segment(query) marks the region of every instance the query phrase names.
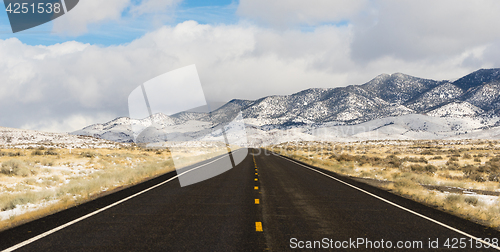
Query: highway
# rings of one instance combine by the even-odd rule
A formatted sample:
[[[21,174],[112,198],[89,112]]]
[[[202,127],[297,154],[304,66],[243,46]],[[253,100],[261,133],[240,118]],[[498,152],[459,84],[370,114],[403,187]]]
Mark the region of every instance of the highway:
[[[499,251],[494,248],[483,249],[485,246],[498,245],[500,232],[442,212],[381,190],[326,171],[320,170],[280,156],[267,154],[257,148],[249,151],[259,155],[249,155],[234,168],[213,178],[181,188],[175,172],[170,173],[81,205],[0,233],[0,251],[210,251],[289,251],[313,248],[308,250],[378,251],[426,251],[437,245],[432,251]],[[214,166],[220,161],[215,158],[186,168],[201,171],[207,162]],[[486,238],[484,243],[475,238]]]

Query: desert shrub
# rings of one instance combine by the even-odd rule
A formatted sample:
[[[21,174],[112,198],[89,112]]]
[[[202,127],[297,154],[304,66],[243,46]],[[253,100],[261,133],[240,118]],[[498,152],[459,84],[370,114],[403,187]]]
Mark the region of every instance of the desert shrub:
[[[430,159],[432,160],[441,160],[444,158],[441,156],[435,156]]]
[[[471,196],[467,197],[465,197],[464,200],[466,203],[471,205],[475,206],[477,205],[479,201],[478,198]]]
[[[437,171],[437,167],[433,165],[426,165],[424,168],[426,172],[433,173],[435,173]]]
[[[81,153],[80,152],[80,156],[90,158],[96,157],[97,155],[96,153],[89,151],[85,151]]]
[[[484,172],[489,173],[490,171],[490,170],[489,166],[483,165],[485,166],[479,166],[476,171],[478,172],[482,172],[482,173]]]
[[[24,154],[23,153],[19,151],[15,152],[4,152],[0,151],[0,156],[8,156],[12,157],[17,156],[24,156]]]
[[[459,159],[457,157],[453,156],[449,158],[449,161],[459,161]]]
[[[463,196],[461,195],[454,194],[450,194],[445,197],[445,202],[448,203],[452,204],[459,203],[461,200],[462,202]]]
[[[34,171],[28,168],[25,163],[19,160],[15,159],[10,160],[2,163],[2,165],[0,169],[0,173],[11,176],[21,176],[26,177],[30,175],[34,174]]]
[[[46,166],[52,166],[55,164],[51,161],[47,160],[42,160],[40,163],[41,165]]]
[[[397,188],[404,188],[408,189],[413,188],[419,188],[420,186],[419,184],[409,178],[403,177],[405,178],[400,178],[395,181],[394,183],[394,187]]]
[[[417,172],[421,172],[424,171],[424,167],[420,165],[416,164],[412,164],[414,165],[410,165],[410,169],[413,171]]]
[[[463,155],[463,158],[466,159],[470,159],[473,157],[469,154],[467,153]]]
[[[48,155],[57,155],[59,154],[55,151],[51,150],[48,150],[43,154]]]
[[[356,160],[355,159],[355,157],[351,155],[347,154],[341,154],[341,155],[336,157],[337,161],[342,162],[342,161],[347,162]]]
[[[475,159],[474,157],[474,162],[481,162],[481,159],[476,157]]]
[[[8,156],[13,157],[20,156],[24,156],[24,154],[22,152],[18,151],[16,152],[10,152],[6,153]]]
[[[484,182],[486,181],[482,174],[478,172],[473,172],[469,174],[465,176],[465,177],[477,182]]]
[[[500,170],[500,163],[496,162],[492,162],[488,161],[489,162],[486,162],[484,166],[480,166],[480,172],[486,172],[490,173],[491,172],[496,172]]]
[[[40,150],[36,150],[32,152],[31,153],[32,156],[37,155],[44,155],[44,151]]]
[[[409,157],[405,158],[402,160],[405,161],[417,163],[428,163],[428,160],[426,158],[422,157],[418,158]]]
[[[371,157],[365,155],[361,155],[363,156],[356,156],[356,159],[355,159],[359,164],[361,166],[365,164],[369,164],[373,166],[377,166],[382,165],[382,158],[378,157],[379,156]]]
[[[490,173],[488,177],[488,180],[491,181],[496,182],[500,182],[500,173]]]
[[[466,176],[471,174],[477,172],[478,169],[479,168],[473,165],[467,165],[462,168],[462,171]]]
[[[435,153],[430,150],[425,150],[420,153],[422,155],[435,155],[433,154]]]
[[[402,160],[396,156],[394,155],[390,155],[385,158],[384,161],[385,162],[387,166],[391,166],[395,168],[399,168],[401,166],[402,162]]]
[[[436,167],[433,165],[427,165],[423,166],[418,164],[412,164],[414,165],[410,165],[410,169],[415,172],[422,172],[435,173],[437,171],[437,167]]]
[[[32,152],[31,153],[32,156],[39,155],[58,155],[58,153],[57,152],[53,150],[49,150],[45,151],[39,149],[37,150],[36,150]]]
[[[455,162],[448,161],[447,160],[446,165],[448,168],[448,169],[452,170],[456,170],[460,168],[460,165],[459,164]]]

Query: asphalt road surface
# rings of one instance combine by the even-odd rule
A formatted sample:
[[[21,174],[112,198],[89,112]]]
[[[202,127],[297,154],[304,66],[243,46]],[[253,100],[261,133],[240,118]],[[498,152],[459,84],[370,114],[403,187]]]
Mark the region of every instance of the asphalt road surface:
[[[217,176],[199,183],[181,187],[175,172],[157,178],[96,200],[0,233],[0,250],[33,251],[287,251],[296,250],[397,251],[415,250],[422,251],[499,251],[494,248],[483,248],[490,245],[498,245],[499,232],[433,209],[364,184],[275,155],[266,155],[257,148],[249,151],[260,155],[249,155],[234,168]],[[215,158],[184,169],[195,168],[199,171],[223,161]],[[482,238],[483,243],[476,238]]]

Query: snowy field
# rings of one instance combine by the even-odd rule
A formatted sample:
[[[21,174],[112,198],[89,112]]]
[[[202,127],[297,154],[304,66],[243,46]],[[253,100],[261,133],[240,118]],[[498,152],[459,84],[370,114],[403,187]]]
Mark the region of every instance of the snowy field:
[[[204,143],[193,146],[184,146],[175,148],[175,153],[171,153],[167,148],[141,148],[131,144],[114,142],[88,137],[4,128],[0,128],[2,134],[0,138],[0,230],[52,213],[95,198],[120,188],[132,185],[161,174],[175,170],[174,163],[178,166],[189,165],[219,155],[228,149],[225,145]],[[175,163],[172,156],[176,158]]]

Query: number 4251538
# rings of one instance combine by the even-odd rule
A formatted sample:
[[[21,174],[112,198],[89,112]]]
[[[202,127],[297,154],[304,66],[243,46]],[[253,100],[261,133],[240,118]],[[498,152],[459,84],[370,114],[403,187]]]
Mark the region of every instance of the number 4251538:
[[[9,13],[20,14],[25,14],[29,12],[33,13],[37,13],[41,14],[46,13],[50,14],[51,13],[60,13],[61,11],[61,7],[62,7],[60,3],[36,3],[38,4],[33,3],[29,4],[30,3],[13,3],[15,4],[10,3],[5,10]]]
[[[493,239],[488,238],[480,239],[485,242],[484,244],[478,240],[470,238],[471,239],[463,238],[448,238],[443,245],[444,247],[451,248],[477,248],[475,249],[484,248],[489,248],[490,244],[494,246],[498,246],[499,242],[499,238],[491,238]]]

